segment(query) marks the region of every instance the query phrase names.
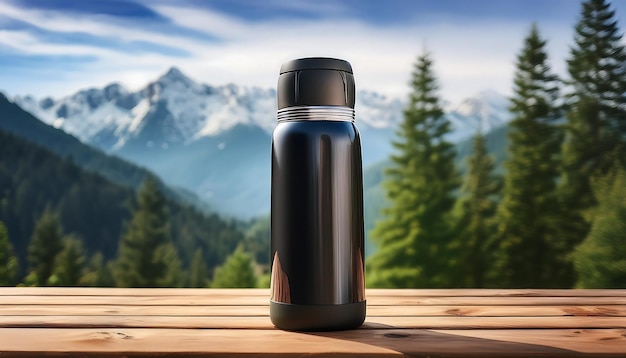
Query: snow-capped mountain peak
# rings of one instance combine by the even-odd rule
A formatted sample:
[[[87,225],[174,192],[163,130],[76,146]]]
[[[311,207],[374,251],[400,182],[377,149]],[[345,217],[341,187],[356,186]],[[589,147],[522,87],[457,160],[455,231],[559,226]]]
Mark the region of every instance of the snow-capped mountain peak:
[[[400,122],[404,105],[400,100],[393,98],[371,91],[363,90],[358,93],[356,97],[355,109],[358,126],[362,124],[374,128],[386,128],[393,127]]]
[[[165,144],[165,146],[189,144],[204,137],[216,136],[238,125],[258,126],[270,134],[276,123],[276,89],[239,86],[235,84],[212,86],[196,82],[175,66],[141,89],[133,93],[117,82],[101,88],[90,88],[59,99],[47,98],[39,100],[31,96],[15,97],[16,103],[42,120],[78,137],[85,142],[91,142],[107,150],[117,150],[132,142]],[[484,91],[454,106],[446,104],[445,108],[454,130],[450,137],[454,141],[469,137],[479,129],[486,131],[505,123],[509,117],[506,98],[494,91]],[[385,131],[387,137],[402,119],[403,101],[370,91],[358,91],[356,107],[357,124],[362,131]]]
[[[469,116],[484,115],[490,113],[494,110],[506,110],[507,104],[507,99],[503,95],[491,90],[487,90],[479,93],[475,96],[464,100],[452,110],[462,115]]]
[[[501,94],[492,90],[481,91],[475,96],[463,100],[459,104],[447,106],[446,111],[454,129],[454,133],[451,136],[453,140],[458,140],[469,137],[478,131],[488,132],[495,128],[505,124],[510,120],[510,114],[507,109],[508,103],[508,99]]]
[[[110,101],[121,96],[127,95],[128,93],[127,89],[120,84],[118,83],[113,83],[108,85],[103,88],[103,93],[105,98]]]
[[[160,77],[159,80],[180,81],[186,82],[188,81],[192,81],[192,80],[181,72],[177,67],[173,66],[174,67],[169,68],[167,72]]]
[[[171,67],[168,71],[158,78],[155,82],[155,84],[158,84],[164,87],[172,87],[170,86],[187,88],[201,91],[205,88],[184,74],[176,67]]]

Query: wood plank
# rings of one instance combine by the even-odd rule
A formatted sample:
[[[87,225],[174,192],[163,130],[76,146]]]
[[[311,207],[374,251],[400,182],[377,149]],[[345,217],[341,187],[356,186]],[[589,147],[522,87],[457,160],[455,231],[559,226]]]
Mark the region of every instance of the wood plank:
[[[151,296],[6,296],[0,296],[0,305],[33,305],[37,304],[48,305],[52,304],[81,305],[140,305],[144,306],[153,305],[159,306],[172,305],[268,305],[270,296],[246,295],[221,295],[205,294],[207,295]],[[374,296],[367,299],[368,306],[379,305],[445,305],[480,306],[513,305],[517,306],[524,305],[539,305],[543,306],[574,305],[578,306],[591,305],[626,305],[626,297],[617,296],[613,297],[598,297],[594,296],[584,297],[516,297],[479,297],[471,296],[465,297],[461,296],[447,297],[416,297],[410,296],[402,297]]]
[[[265,289],[151,289],[9,288],[0,290],[0,356],[31,356],[51,350],[61,356],[78,356],[96,353],[100,356],[193,355],[249,355],[274,356],[278,354],[345,356],[354,353],[380,356],[393,355],[452,357],[516,356],[626,356],[626,290],[368,290],[368,317],[362,330],[310,334],[279,331],[272,327],[268,314],[269,291]]]
[[[503,357],[524,357],[551,356],[555,357],[604,356],[622,357],[626,355],[626,333],[622,330],[609,329],[605,330],[440,330],[360,330],[320,333],[300,333],[275,330],[214,330],[168,329],[26,329],[2,328],[0,332],[0,349],[5,357],[30,355],[46,352],[46,356],[82,356],[99,352],[99,357],[128,356],[139,356],[152,354],[173,356],[208,355],[251,356],[297,355],[301,356],[322,355],[344,356],[362,354],[373,356],[456,357],[484,357],[488,355]]]
[[[85,316],[105,315],[110,316],[122,315],[126,316],[141,315],[160,316],[164,315],[169,316],[269,316],[269,306],[226,306],[220,305],[198,306],[177,306],[173,305],[163,306],[90,305],[79,305],[71,307],[64,305],[0,305],[0,316],[18,315],[23,316],[58,316],[62,315]],[[367,309],[367,317],[388,316],[462,316],[485,317],[543,317],[566,316],[603,316],[626,317],[626,305],[602,306],[459,306],[382,306],[370,305]]]
[[[208,289],[186,288],[115,288],[65,287],[0,287],[0,296],[130,296],[198,296],[202,295],[221,296],[259,296],[270,297],[269,289]],[[365,297],[376,297],[380,296],[391,297],[489,297],[585,297],[589,296],[602,297],[626,297],[626,289],[373,289],[367,288]]]
[[[37,327],[42,328],[49,327],[94,328],[98,327],[113,328],[117,327],[136,328],[168,328],[219,329],[272,329],[273,327],[268,316],[194,316],[190,317],[174,316],[64,316],[0,316],[0,327]],[[379,317],[366,317],[367,328],[416,328],[439,329],[509,329],[516,328],[542,329],[565,328],[626,328],[626,320],[622,317],[595,317],[591,316],[581,317],[459,317],[381,316]]]
[[[610,330],[592,330],[580,329],[558,330],[519,330],[514,329],[510,330],[439,330],[435,332],[466,337],[531,344],[546,344],[551,346],[579,352],[618,353],[617,356],[626,357],[626,331],[622,329]]]

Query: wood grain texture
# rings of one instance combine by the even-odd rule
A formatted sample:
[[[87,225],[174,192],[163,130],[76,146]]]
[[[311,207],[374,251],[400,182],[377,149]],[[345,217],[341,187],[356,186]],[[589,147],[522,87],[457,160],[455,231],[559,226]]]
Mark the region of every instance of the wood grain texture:
[[[160,306],[171,305],[175,306],[186,305],[250,305],[267,306],[269,302],[269,296],[245,295],[214,295],[207,293],[203,295],[181,295],[175,296],[171,295],[163,296],[156,295],[128,296],[64,296],[60,295],[40,296],[31,295],[23,296],[12,296],[8,295],[0,296],[0,305],[113,305]],[[601,296],[575,297],[558,296],[538,297],[520,297],[516,296],[508,297],[455,296],[447,297],[400,296],[367,296],[367,306],[412,305],[455,305],[473,306],[526,305],[547,306],[570,305],[626,305],[626,296],[605,297]]]
[[[227,329],[274,329],[267,316],[208,316],[204,317],[194,316],[189,317],[179,316],[81,316],[65,315],[63,316],[6,316],[0,317],[0,327],[66,327],[70,328],[93,327],[160,328]],[[452,317],[388,316],[367,317],[365,328],[413,328],[436,329],[500,329],[521,328],[544,329],[577,327],[580,328],[626,328],[626,318],[622,317]]]
[[[234,305],[230,306],[216,305],[164,305],[141,306],[133,305],[74,305],[68,313],[68,306],[63,304],[55,305],[36,304],[32,305],[0,305],[0,316],[57,316],[61,315],[90,316],[98,315],[115,316],[119,315],[132,316],[138,315],[161,316],[184,316],[188,317],[197,316],[269,316],[269,307],[265,305]],[[626,305],[616,305],[602,306],[598,305],[544,306],[518,306],[514,305],[488,306],[430,306],[410,305],[398,306],[394,305],[382,306],[368,305],[367,310],[368,317],[389,316],[445,316],[486,317],[543,317],[566,316],[607,316],[626,317]]]
[[[622,330],[581,330],[567,329],[551,330],[546,338],[546,330],[520,330],[516,329],[497,331],[487,330],[360,330],[319,333],[300,333],[275,330],[234,330],[154,329],[80,329],[36,328],[26,329],[4,328],[0,330],[0,346],[7,357],[11,354],[44,352],[68,354],[72,352],[82,355],[95,352],[112,355],[118,354],[133,355],[143,354],[170,355],[177,353],[182,356],[196,354],[263,355],[267,356],[284,354],[305,355],[330,355],[359,354],[391,356],[404,354],[420,357],[483,357],[490,356],[503,357],[554,356],[558,357],[611,355],[623,358],[626,344],[626,333]]]
[[[626,357],[626,290],[367,290],[368,314],[363,328],[350,331],[318,333],[297,333],[277,330],[269,323],[269,289],[144,289],[58,288],[0,288],[0,357],[51,356],[97,356],[101,357],[132,356],[312,356],[341,356],[486,357],[558,357],[599,356]]]

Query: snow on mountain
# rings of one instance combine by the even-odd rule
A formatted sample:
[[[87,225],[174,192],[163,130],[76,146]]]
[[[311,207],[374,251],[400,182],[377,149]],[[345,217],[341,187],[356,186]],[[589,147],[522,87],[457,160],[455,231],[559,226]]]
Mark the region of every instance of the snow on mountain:
[[[122,86],[118,84],[112,84],[100,89],[91,89],[80,91],[75,94],[56,101],[48,97],[39,101],[30,96],[15,98],[15,102],[24,109],[43,121],[66,132],[76,136],[86,142],[92,142],[100,132],[107,128],[114,128],[119,135],[126,129],[133,120],[133,110],[137,105],[138,99],[136,94],[131,94]]]
[[[196,82],[174,67],[164,74],[138,91],[132,92],[115,83],[102,88],[91,88],[58,99],[48,98],[38,99],[31,96],[13,97],[16,103],[42,120],[104,150],[151,169],[169,184],[185,188],[210,201],[211,206],[224,213],[245,218],[266,214],[269,209],[270,149],[271,133],[276,124],[276,91],[272,89],[232,85],[213,86]],[[403,118],[404,101],[374,92],[361,90],[356,95],[356,120],[361,136],[364,167],[389,157],[395,130]],[[507,100],[495,91],[485,91],[456,105],[445,104],[444,109],[453,126],[449,140],[460,141],[471,136],[479,129],[487,132],[506,123],[510,116],[506,110]]]
[[[186,76],[176,68],[172,68],[162,76],[138,92],[130,93],[119,84],[110,85],[102,89],[91,88],[57,100],[50,99],[38,100],[31,96],[19,97],[14,99],[20,106],[45,122],[76,136],[84,141],[99,144],[101,134],[114,135],[118,140],[108,150],[120,149],[147,126],[146,118],[155,118],[155,109],[160,108],[159,114],[170,117],[167,140],[168,144],[187,143],[205,136],[216,135],[239,124],[256,125],[269,132],[274,128],[275,108],[275,90],[268,89],[240,87],[232,84],[216,87],[197,83]],[[155,138],[158,142],[165,138]]]
[[[444,108],[451,123],[454,131],[449,138],[455,142],[468,138],[479,130],[486,133],[509,122],[511,116],[507,109],[508,105],[508,99],[501,94],[491,90],[486,90],[473,97],[465,99],[461,103],[454,106],[449,105]]]
[[[386,128],[393,127],[401,121],[404,103],[398,99],[390,98],[375,92],[363,90],[359,92],[356,98],[355,109],[358,126],[363,124],[372,128]]]
[[[167,145],[188,144],[204,137],[216,136],[240,124],[258,126],[270,134],[275,125],[276,102],[276,90],[233,85],[213,86],[198,83],[186,76],[174,66],[156,80],[137,92],[130,92],[121,85],[115,83],[100,89],[96,88],[84,90],[57,100],[46,98],[39,100],[30,96],[13,98],[20,106],[45,122],[76,136],[82,140],[99,146],[106,150],[119,150],[129,142],[139,138],[145,139],[141,133],[149,126],[147,120],[160,121],[162,136],[152,130],[151,135],[156,136],[149,141]],[[485,91],[456,105],[445,105],[453,130],[450,139],[456,141],[469,137],[479,129],[486,132],[508,121],[507,104],[504,96],[492,91]],[[357,125],[364,131],[380,131],[388,134],[402,120],[403,101],[369,91],[358,91],[356,107]]]
[[[161,100],[165,100],[169,112],[176,120],[177,128],[185,142],[192,141],[201,137],[217,134],[233,127],[237,124],[256,125],[269,131],[273,126],[275,91],[256,88],[239,87],[233,84],[217,87],[199,84],[188,78],[177,69],[173,68],[141,92],[149,99],[151,104]]]

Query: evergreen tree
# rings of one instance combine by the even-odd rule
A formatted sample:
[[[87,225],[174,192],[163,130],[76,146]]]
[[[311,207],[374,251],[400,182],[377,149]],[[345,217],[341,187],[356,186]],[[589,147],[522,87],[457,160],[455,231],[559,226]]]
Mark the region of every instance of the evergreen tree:
[[[62,241],[63,234],[58,215],[47,209],[46,209],[36,224],[28,249],[28,260],[31,270],[28,281],[31,284],[38,286],[45,286],[53,272],[56,257],[63,248]]]
[[[114,267],[114,276],[118,287],[160,287],[168,275],[169,266],[164,253],[168,251],[162,247],[170,244],[170,234],[164,196],[153,179],[147,179],[138,195],[139,206],[134,213],[121,238],[118,257]]]
[[[511,101],[510,110],[514,117],[510,124],[509,141],[509,159],[504,163],[507,170],[502,201],[498,211],[499,231],[499,244],[496,274],[498,284],[507,287],[571,287],[573,278],[571,264],[565,259],[571,248],[564,245],[557,232],[556,221],[559,217],[560,211],[557,198],[556,183],[559,173],[559,156],[562,139],[562,131],[556,123],[560,116],[557,77],[551,73],[545,48],[546,42],[541,38],[537,28],[534,24],[517,59],[517,68],[514,80],[514,95]]]
[[[5,225],[0,220],[0,286],[11,286],[15,285],[16,277],[17,276],[18,262],[13,253],[13,248],[9,239],[7,230]]]
[[[105,262],[104,257],[101,252],[97,252],[90,259],[84,274],[80,281],[81,286],[100,287],[110,287],[115,286],[115,282],[111,270],[107,266]]]
[[[257,279],[254,270],[252,257],[243,250],[243,246],[239,245],[233,254],[228,257],[222,266],[216,267],[211,287],[216,288],[251,288],[256,287]]]
[[[85,255],[84,249],[81,240],[73,236],[67,236],[63,238],[63,250],[56,256],[53,274],[48,281],[48,285],[61,286],[76,286],[80,285],[80,281],[84,273]]]
[[[257,284],[256,287],[259,288],[270,288],[271,282],[271,273],[269,272],[264,272],[259,275],[259,276],[257,280]]]
[[[102,267],[106,269],[119,252],[119,242],[125,227],[130,221],[137,199],[137,194],[132,188],[115,185],[99,175],[83,168],[76,166],[71,160],[62,158],[30,142],[6,132],[0,128],[0,220],[5,223],[11,239],[15,255],[19,262],[18,275],[30,272],[28,256],[28,248],[35,224],[47,206],[54,208],[65,231],[74,233],[82,239],[85,250],[91,254],[100,252],[103,256]],[[216,212],[209,215],[183,202],[187,200],[164,187],[167,199],[168,217],[173,239],[184,266],[188,266],[197,247],[202,247],[209,273],[231,253],[243,239],[241,224],[233,220],[223,220]],[[20,126],[29,121],[38,128],[49,127],[12,104],[8,106],[31,118],[24,118],[16,113],[13,123]],[[13,120],[7,114],[7,100],[0,93],[0,126]],[[263,248],[268,241],[255,247],[256,257],[269,256]],[[28,284],[38,284],[33,271],[29,276]],[[121,177],[129,172],[114,169]],[[71,145],[82,145],[72,137]],[[24,130],[29,133],[34,129],[27,125]],[[75,159],[84,153],[73,152]],[[63,152],[63,156],[73,153]]]
[[[454,166],[455,153],[452,145],[444,138],[451,130],[449,121],[445,117],[436,94],[437,87],[429,54],[425,54],[417,59],[412,76],[412,92],[397,134],[398,139],[392,143],[397,153],[391,156],[392,166],[385,172],[386,178],[385,186],[391,206],[383,211],[385,218],[374,227],[372,236],[378,245],[378,251],[369,259],[368,284],[372,287],[444,287],[456,284],[449,269],[451,259],[448,252],[451,234],[450,213],[454,203],[454,191],[460,186]]]
[[[473,137],[473,154],[467,159],[468,167],[462,192],[465,196],[460,199],[461,217],[459,221],[459,237],[456,241],[459,260],[458,265],[460,277],[459,282],[468,287],[484,287],[486,274],[491,268],[489,263],[494,261],[491,255],[491,245],[495,230],[495,223],[494,218],[497,206],[497,201],[501,185],[501,179],[494,174],[495,159],[486,151],[485,139],[480,131]]]
[[[593,219],[590,232],[582,244],[577,247],[573,255],[578,278],[577,286],[581,288],[626,288],[626,169],[617,166],[606,175],[592,182],[592,188],[598,205],[593,211]]]
[[[165,266],[165,275],[156,283],[160,287],[182,287],[184,284],[184,280],[181,261],[177,251],[172,242],[159,246],[155,253],[155,262],[162,262]]]
[[[202,248],[198,248],[195,252],[190,267],[189,272],[189,286],[195,288],[202,288],[207,287],[208,281],[207,267],[203,256],[203,252]]]
[[[560,188],[564,205],[574,211],[578,216],[566,221],[562,235],[571,239],[570,246],[578,244],[588,234],[589,226],[586,215],[588,210],[596,204],[589,182],[592,177],[606,174],[616,156],[624,156],[626,137],[626,54],[614,12],[605,0],[588,0],[582,3],[581,17],[575,28],[575,42],[567,62],[571,92],[568,96],[566,135],[563,151],[564,170]]]
[[[261,217],[254,220],[250,227],[247,228],[244,232],[244,246],[246,251],[253,255],[254,261],[269,268],[269,257],[268,252],[270,252],[270,239],[269,235],[270,229],[270,217],[268,216]]]

